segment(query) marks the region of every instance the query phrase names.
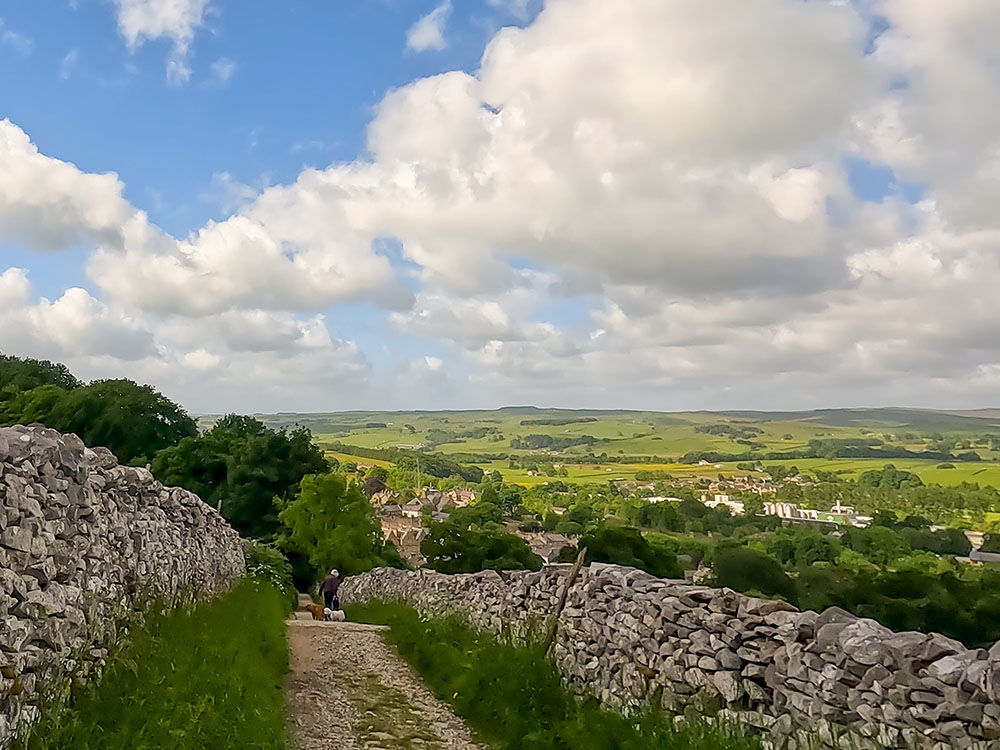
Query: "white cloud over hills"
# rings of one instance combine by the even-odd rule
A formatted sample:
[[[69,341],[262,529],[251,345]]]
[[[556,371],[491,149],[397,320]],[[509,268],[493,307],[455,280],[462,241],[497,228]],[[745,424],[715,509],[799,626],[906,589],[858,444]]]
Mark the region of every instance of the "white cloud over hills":
[[[205,387],[242,409],[350,407],[344,393],[371,406],[489,406],[506,402],[638,407],[791,407],[867,403],[983,405],[997,400],[1000,347],[989,303],[1000,277],[1000,82],[994,58],[1000,11],[991,0],[875,0],[865,5],[802,0],[728,0],[716,2],[549,0],[529,26],[500,30],[485,48],[480,69],[421,78],[384,95],[369,125],[365,158],[302,172],[292,184],[267,188],[228,217],[181,238],[162,232],[125,199],[117,176],[91,174],[38,151],[15,124],[0,122],[0,239],[45,252],[88,246],[91,290],[72,289],[55,302],[36,299],[22,270],[0,275],[3,329],[0,348],[69,360],[109,376],[118,367],[174,386],[194,408],[206,408]],[[132,46],[154,37],[170,39],[177,59],[185,60],[208,3],[118,0],[121,33]],[[414,350],[407,370],[373,364],[374,347],[331,335],[343,304],[371,307]],[[848,158],[865,158],[920,186],[924,198],[913,205],[897,194],[865,203],[851,187]],[[411,28],[412,49],[443,48],[446,4]],[[872,42],[872,18],[885,18],[889,28]],[[398,244],[403,263],[382,251],[386,237]]]

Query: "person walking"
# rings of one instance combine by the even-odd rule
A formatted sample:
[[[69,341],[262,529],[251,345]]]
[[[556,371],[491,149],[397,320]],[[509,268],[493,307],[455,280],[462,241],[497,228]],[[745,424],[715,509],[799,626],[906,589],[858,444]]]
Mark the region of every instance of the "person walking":
[[[320,592],[324,599],[324,604],[325,608],[335,611],[339,609],[339,600],[338,593],[340,582],[339,573],[337,569],[332,569],[328,575],[323,580],[320,586]]]

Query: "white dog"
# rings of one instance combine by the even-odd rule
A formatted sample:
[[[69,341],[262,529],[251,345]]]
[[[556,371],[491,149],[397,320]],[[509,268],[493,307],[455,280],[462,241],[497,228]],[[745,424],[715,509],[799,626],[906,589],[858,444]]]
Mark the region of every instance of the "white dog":
[[[342,610],[332,610],[328,608],[324,608],[324,613],[326,621],[346,622],[346,616]]]

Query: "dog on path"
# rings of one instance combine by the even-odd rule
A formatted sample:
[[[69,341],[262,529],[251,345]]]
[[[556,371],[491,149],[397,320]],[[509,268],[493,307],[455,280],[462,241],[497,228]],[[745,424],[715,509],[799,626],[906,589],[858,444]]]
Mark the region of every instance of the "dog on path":
[[[310,603],[304,608],[312,615],[312,619],[316,621],[329,621],[343,622],[347,620],[343,611],[326,608],[318,604]]]
[[[326,620],[325,611],[323,606],[313,603],[311,603],[306,605],[305,609],[311,614],[314,621],[322,621]]]

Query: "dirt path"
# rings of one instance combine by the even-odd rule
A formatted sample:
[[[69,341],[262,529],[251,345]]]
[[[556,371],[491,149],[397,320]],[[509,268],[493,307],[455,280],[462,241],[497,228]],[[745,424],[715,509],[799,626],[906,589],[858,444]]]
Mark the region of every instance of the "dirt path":
[[[484,746],[475,743],[462,720],[452,713],[448,706],[437,700],[380,635],[381,627],[354,623],[313,622],[308,613],[299,611],[289,625],[290,673],[286,681],[286,697],[294,750],[481,750]]]

